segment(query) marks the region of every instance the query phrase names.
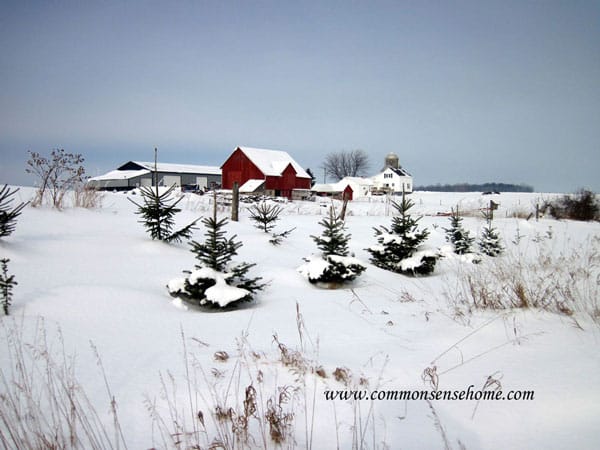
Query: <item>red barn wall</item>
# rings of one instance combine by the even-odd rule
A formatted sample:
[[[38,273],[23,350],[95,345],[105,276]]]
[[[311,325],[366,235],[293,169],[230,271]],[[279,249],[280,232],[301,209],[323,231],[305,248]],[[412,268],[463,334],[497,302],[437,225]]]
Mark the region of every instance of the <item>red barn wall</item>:
[[[225,189],[233,189],[233,182],[238,182],[240,186],[250,179],[265,179],[265,189],[275,191],[276,195],[283,196],[291,198],[292,189],[310,189],[311,178],[298,178],[295,170],[290,163],[283,172],[281,176],[265,176],[240,149],[236,149],[222,166],[222,187]]]
[[[265,175],[254,165],[240,149],[236,149],[223,165],[222,168],[222,188],[227,189],[233,189],[233,182],[238,182],[240,186],[250,179],[265,179]]]
[[[342,198],[344,198],[350,201],[354,200],[353,199],[353,191],[350,185],[347,185],[342,194]]]

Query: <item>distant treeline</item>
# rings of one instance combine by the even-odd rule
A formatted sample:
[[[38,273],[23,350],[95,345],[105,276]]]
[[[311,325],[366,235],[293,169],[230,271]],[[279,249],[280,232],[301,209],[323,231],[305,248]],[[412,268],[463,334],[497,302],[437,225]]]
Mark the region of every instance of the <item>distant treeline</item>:
[[[530,192],[534,192],[534,188],[531,186],[523,184],[517,184],[497,183],[472,184],[467,183],[449,184],[439,184],[415,187],[414,190],[419,191],[453,192]]]

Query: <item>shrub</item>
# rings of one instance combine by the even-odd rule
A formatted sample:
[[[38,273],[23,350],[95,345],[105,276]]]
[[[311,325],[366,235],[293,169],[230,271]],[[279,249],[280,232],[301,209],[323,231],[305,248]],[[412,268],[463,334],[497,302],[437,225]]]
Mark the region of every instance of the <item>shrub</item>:
[[[574,195],[566,195],[562,198],[548,204],[546,206],[552,216],[557,219],[568,219],[584,221],[600,220],[600,207],[595,193],[585,189],[581,189]]]
[[[50,195],[50,204],[55,208],[62,209],[64,205],[64,197],[67,191],[75,188],[84,184],[86,177],[83,165],[84,159],[82,154],[66,153],[64,149],[55,149],[51,151],[50,157],[45,157],[36,152],[29,152],[30,156],[27,165],[26,172],[37,176],[38,180],[38,187],[34,201],[32,203],[33,206],[38,206],[43,204],[48,194]]]

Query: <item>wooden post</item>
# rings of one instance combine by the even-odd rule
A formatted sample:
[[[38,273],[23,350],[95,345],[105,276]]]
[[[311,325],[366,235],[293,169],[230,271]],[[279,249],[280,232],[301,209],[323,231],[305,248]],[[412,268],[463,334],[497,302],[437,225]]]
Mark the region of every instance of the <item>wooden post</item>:
[[[490,200],[489,211],[490,220],[489,218],[490,224],[493,219],[493,215],[494,215],[493,211],[497,208],[497,204],[492,200]]]
[[[216,223],[217,217],[217,195],[216,188],[213,192],[213,218]]]
[[[231,220],[237,222],[239,219],[239,186],[238,182],[234,182],[233,184],[232,197],[232,201]]]
[[[343,221],[345,220],[346,210],[348,202],[348,200],[346,192],[343,192],[342,195],[343,202],[341,211],[340,215],[340,219]]]
[[[536,203],[536,213],[535,211],[536,222],[539,221],[539,217],[540,213],[539,203]]]

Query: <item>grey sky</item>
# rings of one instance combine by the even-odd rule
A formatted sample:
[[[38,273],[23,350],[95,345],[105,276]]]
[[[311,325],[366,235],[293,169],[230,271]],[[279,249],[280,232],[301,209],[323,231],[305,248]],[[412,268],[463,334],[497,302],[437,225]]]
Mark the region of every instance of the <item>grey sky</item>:
[[[585,186],[600,192],[600,1],[519,1],[365,2],[242,1],[180,2],[5,2],[0,2],[0,182],[32,184],[24,170],[28,150],[46,152],[55,147],[84,154],[90,175],[107,171],[130,159],[151,160],[156,145],[164,162],[220,165],[237,144],[285,150],[318,175],[324,154],[336,150],[362,148],[371,155],[373,173],[380,168],[384,154],[394,150],[417,184],[494,181],[531,183],[538,191],[569,191]]]

